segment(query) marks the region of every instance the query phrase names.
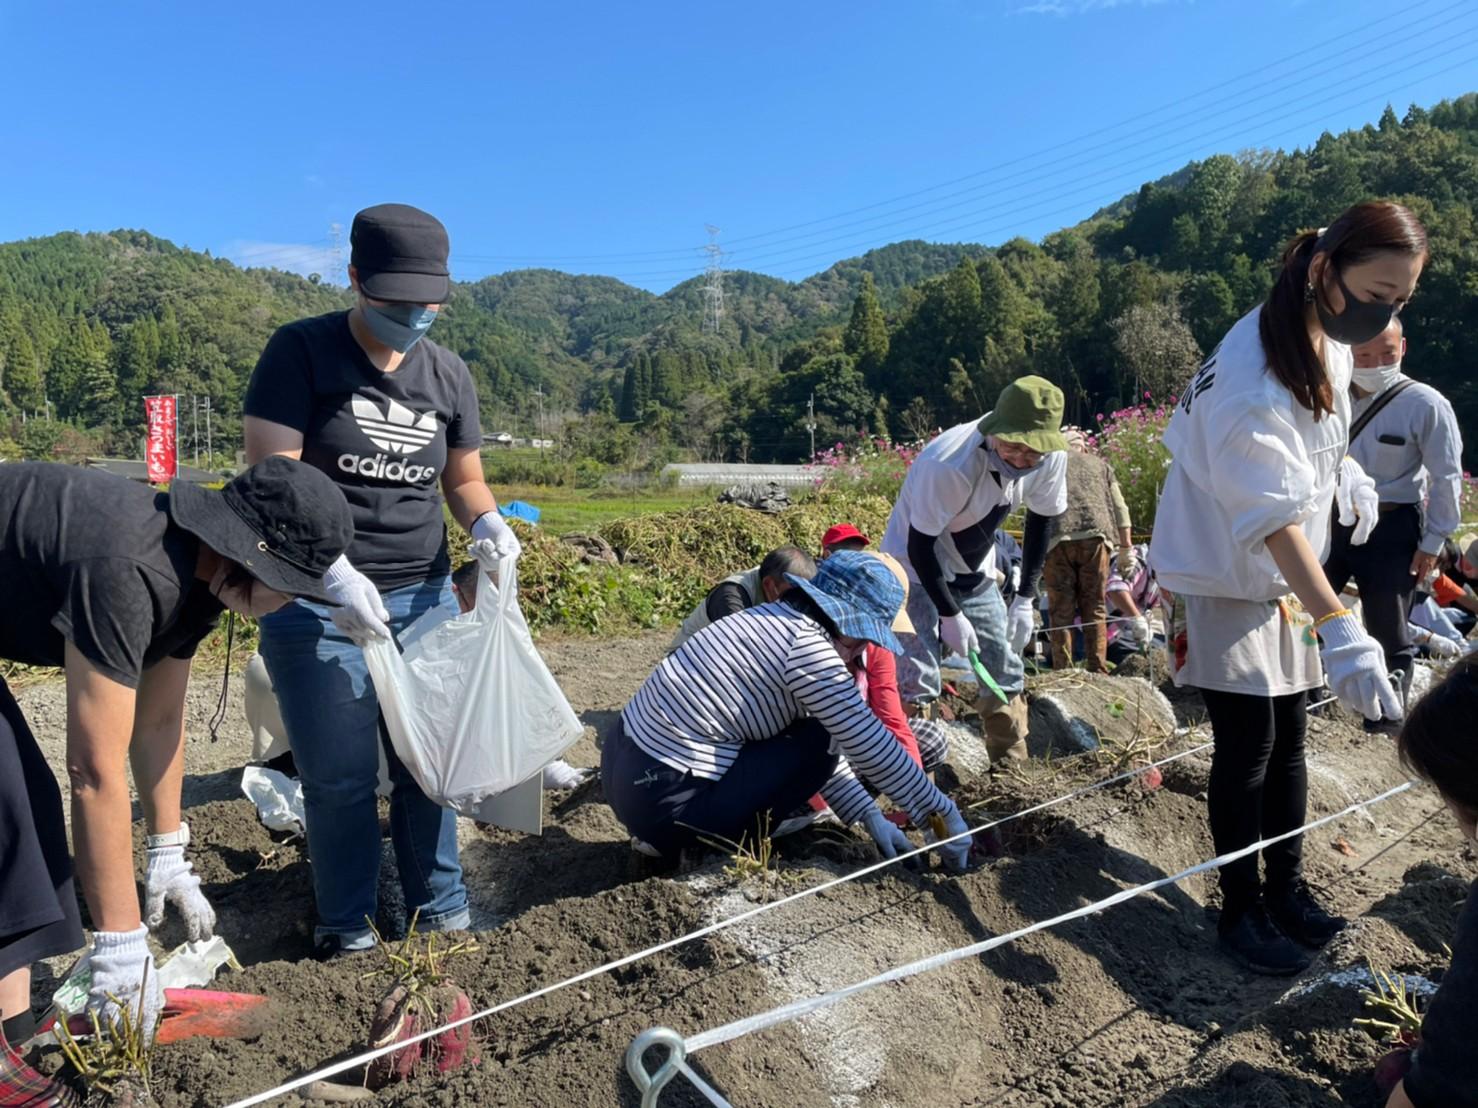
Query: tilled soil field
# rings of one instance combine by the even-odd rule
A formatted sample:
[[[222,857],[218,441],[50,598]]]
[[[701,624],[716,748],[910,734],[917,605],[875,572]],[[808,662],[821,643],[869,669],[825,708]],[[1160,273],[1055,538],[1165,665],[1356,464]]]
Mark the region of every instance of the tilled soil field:
[[[944,968],[849,999],[826,1011],[696,1054],[693,1063],[735,1106],[1377,1105],[1369,1068],[1385,1049],[1350,1021],[1362,1014],[1357,971],[1370,959],[1381,967],[1438,978],[1459,906],[1478,865],[1431,792],[1418,788],[1310,833],[1305,849],[1307,875],[1355,924],[1299,978],[1273,981],[1240,973],[1215,949],[1215,874],[1204,875]],[[1079,907],[1212,857],[1204,800],[1206,755],[1167,765],[1159,789],[1133,779],[1001,825],[988,838],[992,858],[964,877],[891,868],[514,1008],[477,1025],[482,1064],[446,1076],[428,1072],[376,1093],[375,1103],[398,1105],[637,1105],[640,1099],[622,1067],[632,1036],[655,1024],[691,1034]],[[876,857],[862,839],[823,828],[780,841],[774,874],[739,880],[718,857],[679,873],[657,874],[638,862],[595,785],[551,798],[545,835],[538,839],[464,826],[464,861],[474,902],[477,950],[454,957],[447,969],[481,1009],[860,867]],[[203,729],[191,742],[187,796],[194,862],[246,972],[222,975],[217,987],[270,995],[274,1017],[256,1042],[185,1042],[156,1051],[153,1089],[167,1108],[228,1104],[363,1049],[385,980],[378,951],[323,965],[309,960],[312,911],[308,862],[300,844],[266,832],[234,789],[247,744],[239,722],[217,745],[204,740],[203,720],[220,687],[204,679],[195,690]],[[662,651],[665,634],[625,640],[544,640],[540,646],[590,730],[572,760],[595,765],[598,737]],[[1367,735],[1331,708],[1311,722],[1311,818],[1337,811],[1402,781],[1388,737]],[[942,777],[978,821],[1022,810],[1115,772],[1113,757],[1040,760],[995,780],[975,775],[979,752],[964,735]],[[59,767],[61,729],[56,685],[25,689],[19,698]],[[681,1077],[662,1095],[662,1105],[707,1104]],[[1207,740],[1194,730],[1157,750],[1156,758]],[[1195,698],[1172,698],[1183,725],[1198,722]],[[403,928],[403,914],[387,894],[383,925]],[[167,925],[159,937],[166,947],[181,938]]]

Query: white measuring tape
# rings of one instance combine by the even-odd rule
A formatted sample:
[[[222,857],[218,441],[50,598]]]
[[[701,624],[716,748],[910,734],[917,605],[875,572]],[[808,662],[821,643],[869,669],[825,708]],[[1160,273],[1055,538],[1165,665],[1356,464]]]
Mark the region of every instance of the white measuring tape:
[[[351,1070],[411,1045],[512,1008],[719,931],[934,850],[940,845],[961,839],[1047,809],[1111,785],[1137,777],[1152,768],[1158,768],[1211,749],[1214,744],[1207,742],[1129,771],[1114,775],[1065,794],[927,845],[869,865],[777,900],[762,904],[685,934],[611,961],[581,973],[382,1048],[375,1049],[332,1064],[264,1092],[231,1103],[227,1108],[248,1108],[325,1078]]]
[[[515,1007],[722,930],[926,853],[940,846],[1047,809],[1184,758],[1210,750],[1214,744],[1207,742],[1161,759],[1093,783],[1076,790],[949,837],[878,862],[772,902],[762,904],[686,934],[670,939],[440,1026],[385,1047],[374,1049],[332,1064],[263,1092],[231,1103],[227,1108],[249,1108],[326,1078],[343,1073],[420,1042]],[[1308,706],[1309,711],[1333,702],[1337,698],[1331,697]]]
[[[1275,843],[1297,836],[1407,791],[1417,782],[1409,780],[1376,796],[1354,804],[1288,832],[1265,838],[1242,849],[1223,854],[1169,876],[1126,889],[1096,902],[992,938],[899,966],[864,980],[821,995],[803,999],[682,1039],[673,1032],[655,1036],[649,1031],[632,1043],[632,1051],[641,1043],[643,1051],[653,1045],[669,1046],[670,1054],[664,1066],[673,1065],[672,1073],[692,1074],[684,1059],[696,1052],[749,1035],[832,1006],[854,995],[968,958],[978,956],[1029,935],[1106,910],[1128,900],[1251,855]],[[643,1100],[643,1108],[656,1104],[656,1096]],[[634,1061],[629,1050],[626,1062],[630,1070]]]

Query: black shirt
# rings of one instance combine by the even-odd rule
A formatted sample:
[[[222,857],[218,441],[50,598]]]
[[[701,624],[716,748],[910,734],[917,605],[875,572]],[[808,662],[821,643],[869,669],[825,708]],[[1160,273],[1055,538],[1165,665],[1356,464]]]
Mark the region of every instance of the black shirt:
[[[67,640],[106,676],[135,689],[142,670],[165,657],[190,658],[224,608],[195,576],[200,541],[170,521],[166,495],[141,484],[96,470],[51,463],[0,463],[0,577],[6,598],[0,608],[0,657],[29,664],[62,666]]]
[[[1412,1057],[1412,1067],[1405,1079],[1405,1093],[1417,1108],[1470,1108],[1478,1103],[1478,1082],[1474,1076],[1473,1047],[1478,1038],[1478,884],[1474,886],[1459,917],[1450,966],[1424,1017],[1420,1044]]]
[[[470,372],[459,357],[425,338],[412,347],[394,372],[383,373],[371,362],[350,331],[346,311],[285,324],[274,333],[257,364],[247,390],[243,413],[303,432],[302,460],[322,470],[342,488],[351,509],[356,534],[347,554],[351,563],[383,590],[414,584],[450,572],[438,482],[450,449],[480,447],[481,441],[477,399]]]

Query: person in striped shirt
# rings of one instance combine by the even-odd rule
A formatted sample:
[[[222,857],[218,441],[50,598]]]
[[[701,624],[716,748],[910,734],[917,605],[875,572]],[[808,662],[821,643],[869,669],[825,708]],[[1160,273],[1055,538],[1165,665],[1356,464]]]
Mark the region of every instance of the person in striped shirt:
[[[602,750],[602,779],[609,804],[642,849],[665,856],[701,841],[742,842],[804,805],[818,790],[844,825],[861,822],[886,858],[913,848],[906,836],[885,818],[859,778],[864,778],[905,810],[919,827],[939,815],[949,837],[968,830],[957,806],[936,787],[868,707],[855,684],[848,664],[870,644],[898,653],[901,647],[889,626],[903,603],[903,588],[880,559],[845,550],[825,559],[813,580],[791,576],[792,589],[781,599],[735,614],[700,631],[660,663],[624,709],[619,726]],[[970,844],[965,838],[939,847],[947,866],[964,870]]]

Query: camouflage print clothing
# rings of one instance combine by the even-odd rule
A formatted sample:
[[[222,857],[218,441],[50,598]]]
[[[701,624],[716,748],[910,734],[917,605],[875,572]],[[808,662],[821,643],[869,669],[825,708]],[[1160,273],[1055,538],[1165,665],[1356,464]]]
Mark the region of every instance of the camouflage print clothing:
[[[1050,550],[1045,560],[1042,579],[1049,599],[1050,627],[1060,628],[1049,633],[1054,669],[1071,668],[1073,655],[1071,626],[1080,620],[1085,649],[1084,664],[1089,671],[1106,673],[1106,592],[1110,571],[1110,547],[1103,537],[1061,541]]]

